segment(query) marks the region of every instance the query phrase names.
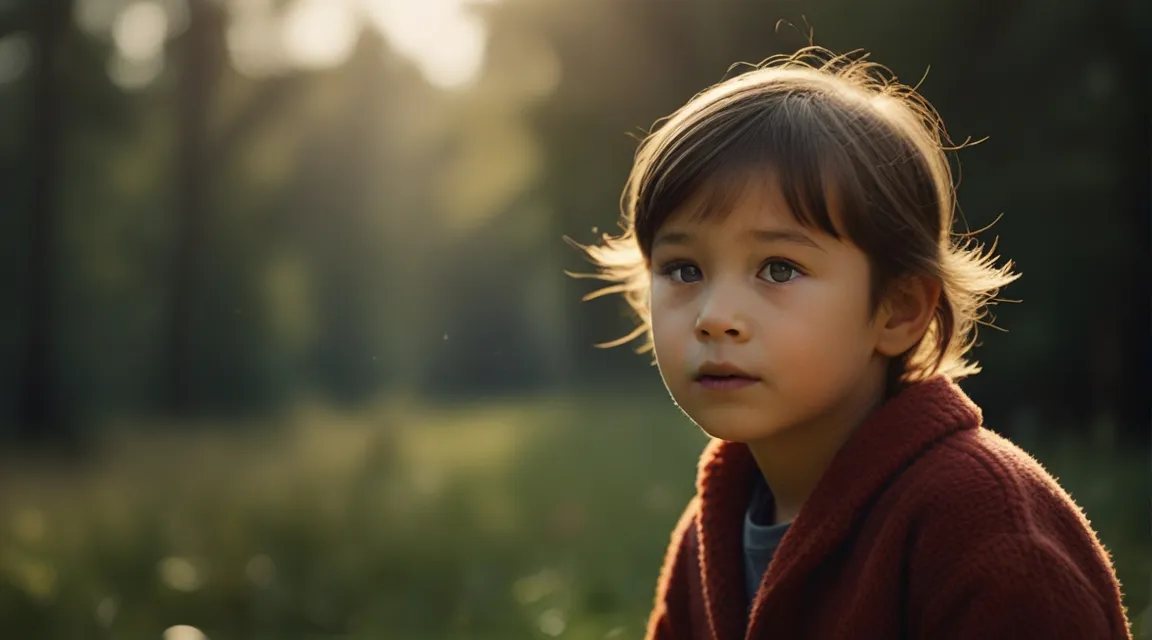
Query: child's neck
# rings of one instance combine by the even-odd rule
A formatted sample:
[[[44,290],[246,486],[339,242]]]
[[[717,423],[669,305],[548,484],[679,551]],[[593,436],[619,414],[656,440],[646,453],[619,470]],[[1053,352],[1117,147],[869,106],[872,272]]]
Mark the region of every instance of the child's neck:
[[[799,425],[767,438],[748,443],[749,448],[773,495],[775,506],[775,524],[790,522],[795,518],[830,464],[836,453],[857,427],[884,402],[885,394],[885,381],[883,376],[866,376],[870,379],[839,404],[813,422]]]

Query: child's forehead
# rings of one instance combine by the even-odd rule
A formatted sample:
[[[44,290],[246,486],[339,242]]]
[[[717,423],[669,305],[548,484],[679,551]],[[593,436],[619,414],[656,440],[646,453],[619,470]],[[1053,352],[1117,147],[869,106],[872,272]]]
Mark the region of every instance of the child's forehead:
[[[763,228],[802,231],[808,234],[836,237],[820,224],[820,216],[811,211],[799,212],[791,201],[797,201],[796,197],[790,198],[780,180],[770,172],[758,172],[753,174],[727,176],[706,181],[679,207],[668,216],[661,229],[691,230],[701,234],[722,234]],[[820,206],[829,210],[835,226],[840,226],[834,211],[836,198],[830,192],[822,194],[823,203],[809,203],[811,207]]]
[[[695,233],[706,235],[720,235],[755,228],[780,228],[801,230],[803,226],[781,198],[757,198],[745,196],[735,200],[723,208],[717,207],[699,206],[695,208],[683,208],[669,216],[662,229],[690,230]]]

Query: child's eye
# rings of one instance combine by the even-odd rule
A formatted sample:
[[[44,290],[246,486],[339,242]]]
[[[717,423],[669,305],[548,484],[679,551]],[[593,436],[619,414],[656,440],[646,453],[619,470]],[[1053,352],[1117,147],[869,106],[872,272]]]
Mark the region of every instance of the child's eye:
[[[685,284],[690,284],[698,282],[702,280],[703,274],[699,267],[689,263],[679,262],[674,262],[666,265],[661,269],[661,273],[675,282]]]
[[[788,262],[780,260],[773,260],[765,264],[758,276],[772,283],[785,283],[795,279],[803,275],[795,266]]]

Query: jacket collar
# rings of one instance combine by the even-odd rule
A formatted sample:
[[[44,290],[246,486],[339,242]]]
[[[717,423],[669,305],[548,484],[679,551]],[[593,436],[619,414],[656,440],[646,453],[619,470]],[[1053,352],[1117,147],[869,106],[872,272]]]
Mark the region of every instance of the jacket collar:
[[[982,419],[979,408],[950,380],[940,375],[907,387],[869,416],[842,446],[787,532],[769,569],[769,586],[753,607],[751,620],[762,618],[761,613],[813,570],[850,533],[851,527],[877,494],[913,460],[941,439],[957,431],[979,427]],[[714,637],[721,640],[744,637],[747,626],[742,557],[741,526],[750,495],[752,474],[758,472],[747,445],[713,439],[701,455],[696,487],[701,500],[696,522],[707,612]]]

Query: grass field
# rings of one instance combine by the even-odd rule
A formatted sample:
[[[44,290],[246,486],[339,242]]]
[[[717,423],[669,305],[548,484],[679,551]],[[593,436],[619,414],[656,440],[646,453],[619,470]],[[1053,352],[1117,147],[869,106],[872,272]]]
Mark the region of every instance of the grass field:
[[[640,638],[668,534],[693,486],[695,460],[705,438],[659,396],[592,411],[604,398],[539,398],[436,409],[398,401],[351,415],[307,407],[275,425],[240,425],[171,437],[131,435],[111,439],[89,466],[55,471],[10,457],[0,471],[0,618],[4,638],[45,640],[90,638],[196,640],[339,638],[468,639],[562,638],[577,640]],[[1147,638],[1152,548],[1148,528],[1148,452],[1103,450],[1069,439],[1051,437],[1024,445],[1041,459],[1084,507],[1115,559],[1138,636]]]

